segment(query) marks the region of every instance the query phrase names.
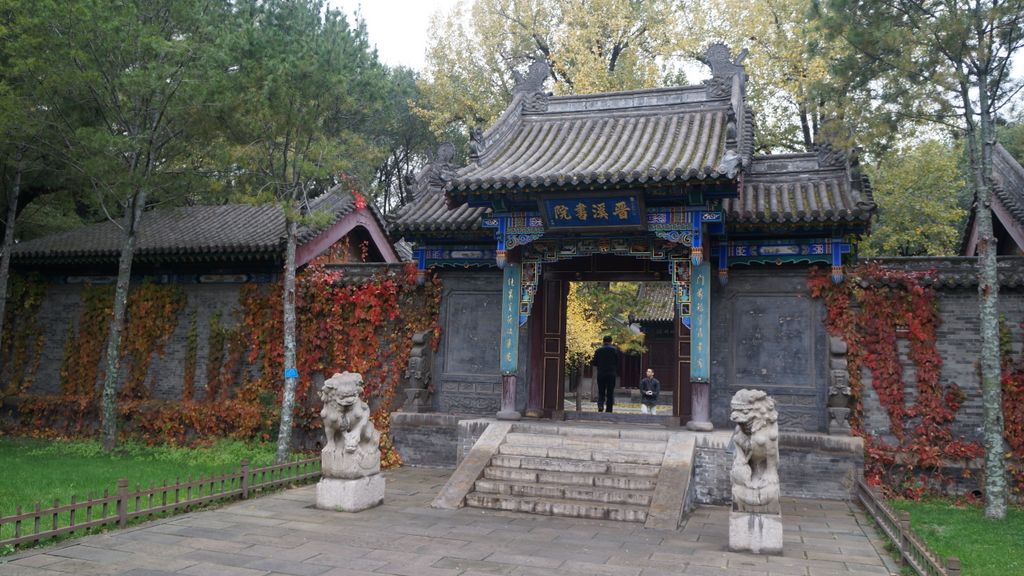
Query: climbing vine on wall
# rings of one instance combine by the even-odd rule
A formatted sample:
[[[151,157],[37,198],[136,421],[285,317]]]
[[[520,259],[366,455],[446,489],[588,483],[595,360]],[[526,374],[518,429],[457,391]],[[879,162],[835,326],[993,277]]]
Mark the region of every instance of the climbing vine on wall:
[[[6,318],[4,322],[3,357],[5,358],[3,380],[7,385],[2,392],[8,395],[19,394],[30,388],[41,359],[43,332],[38,317],[39,310],[46,293],[46,285],[37,274],[27,275],[13,274],[10,281],[9,304],[6,308]]]
[[[180,286],[143,285],[132,292],[124,356],[133,358],[128,371],[132,384],[119,402],[123,433],[152,442],[199,443],[220,437],[268,439],[275,435],[279,413],[283,360],[280,283],[242,285],[239,296],[240,308],[230,319],[217,312],[210,316],[205,390],[195,390],[194,383],[199,344],[198,321],[190,318],[185,353],[185,380],[181,401],[153,401],[144,386],[149,362],[134,362],[134,355],[160,354],[183,312],[184,298]],[[295,415],[296,435],[307,439],[320,438],[319,401],[315,392],[324,377],[345,370],[363,373],[371,417],[382,434],[381,452],[384,466],[395,466],[401,462],[388,436],[393,399],[407,365],[414,333],[433,329],[435,346],[440,332],[437,319],[441,293],[440,280],[429,274],[424,286],[416,286],[416,271],[412,265],[359,283],[348,283],[340,270],[319,262],[310,263],[297,277],[298,361],[300,380],[297,389]],[[109,319],[112,288],[84,287],[78,328],[69,334],[61,371],[62,385],[60,396],[25,398],[20,404],[21,432],[47,436],[93,434],[98,417],[97,377]]]
[[[94,399],[97,393],[96,385],[100,370],[100,360],[106,341],[112,307],[114,287],[109,285],[86,285],[81,292],[81,307],[77,324],[69,326],[63,361],[60,372],[60,388],[62,395],[83,398]]]
[[[128,319],[120,353],[127,370],[127,377],[121,389],[121,399],[146,399],[151,397],[153,391],[145,387],[145,382],[154,353],[162,356],[167,342],[177,327],[179,316],[184,307],[186,300],[184,292],[179,285],[160,285],[146,282],[131,291],[128,303]]]
[[[1004,353],[1003,359],[1002,382],[1002,397],[1004,421],[1004,435],[1011,451],[1007,461],[1013,493],[1020,499],[1024,495],[1024,357],[1013,357],[1008,353]]]
[[[192,400],[195,392],[195,379],[197,366],[198,348],[198,320],[196,311],[193,310],[190,316],[189,327],[186,337],[186,345],[183,372],[182,395],[182,401],[188,401]]]
[[[381,433],[382,464],[386,467],[398,465],[401,461],[388,436],[393,397],[408,363],[412,334],[429,329],[437,332],[437,313],[440,300],[440,281],[432,276],[421,289],[415,286],[415,269],[393,277],[380,277],[363,284],[346,284],[342,272],[314,262],[305,269],[297,280],[297,315],[298,337],[297,364],[301,377],[296,389],[295,425],[299,432],[308,434],[320,429],[319,413],[320,404],[313,388],[323,377],[346,370],[363,374],[364,394],[372,408],[372,419]],[[240,391],[241,396],[257,401],[273,391],[272,409],[279,405],[280,381],[283,365],[280,286],[248,286],[243,289],[243,337],[249,363],[259,367],[259,377],[245,384]],[[269,431],[276,425],[277,412],[267,410],[263,428]]]
[[[826,322],[829,333],[844,339],[848,346],[848,366],[853,407],[850,427],[865,440],[865,476],[871,482],[909,497],[919,497],[929,489],[947,481],[942,472],[943,465],[951,461],[964,461],[982,456],[982,446],[953,435],[951,427],[965,395],[956,384],[944,385],[940,382],[942,359],[936,348],[937,329],[940,322],[935,291],[921,283],[922,273],[888,270],[876,265],[866,265],[856,269],[843,284],[833,284],[827,271],[816,269],[810,275],[808,285],[811,296],[824,299],[827,309]],[[872,386],[889,418],[890,430],[897,443],[891,444],[865,430],[863,423],[863,396],[862,369],[870,370]],[[916,369],[916,392],[912,403],[907,402],[897,342],[897,338],[905,338],[909,344],[909,357]]]

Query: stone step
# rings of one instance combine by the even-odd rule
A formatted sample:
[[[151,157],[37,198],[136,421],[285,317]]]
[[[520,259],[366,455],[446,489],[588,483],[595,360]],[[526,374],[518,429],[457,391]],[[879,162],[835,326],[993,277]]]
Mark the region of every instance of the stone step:
[[[665,440],[655,441],[615,438],[521,433],[510,433],[506,435],[505,444],[521,446],[536,446],[557,447],[639,452],[664,452],[666,445]]]
[[[653,490],[629,490],[561,484],[527,483],[483,479],[476,481],[475,488],[476,492],[526,497],[549,498],[568,500],[576,500],[605,503],[614,503],[638,506],[649,506],[653,496]]]
[[[622,504],[587,502],[576,500],[570,500],[527,497],[473,492],[466,496],[466,505],[479,508],[581,518],[614,520],[618,521],[645,522],[647,515],[647,507]]]
[[[671,406],[659,406],[659,415],[655,416],[644,414],[638,414],[618,412],[609,413],[595,412],[575,412],[575,410],[566,410],[565,415],[566,421],[571,422],[587,423],[604,422],[611,424],[627,425],[658,426],[670,429],[678,429],[680,425],[680,418],[671,415],[672,411]]]
[[[615,472],[608,474],[578,473],[489,466],[483,470],[483,479],[498,480],[528,483],[570,484],[574,485],[631,490],[653,490],[657,483],[657,478],[650,476],[637,476]]]
[[[497,467],[530,469],[540,471],[548,471],[599,474],[613,474],[652,477],[656,477],[660,469],[658,465],[639,464],[556,458],[552,458],[499,454],[492,457],[491,466]]]
[[[542,445],[526,445],[502,444],[499,448],[499,453],[504,455],[525,456],[562,459],[651,465],[661,465],[665,453],[656,451],[646,452],[618,451],[603,449],[594,450],[585,448],[568,447],[562,446],[550,447]]]
[[[573,425],[527,422],[515,422],[509,432],[516,433],[525,433],[548,436],[571,436],[583,438],[617,438],[629,440],[656,441],[666,441],[669,435],[669,431],[662,429],[634,428],[615,428],[580,425]]]

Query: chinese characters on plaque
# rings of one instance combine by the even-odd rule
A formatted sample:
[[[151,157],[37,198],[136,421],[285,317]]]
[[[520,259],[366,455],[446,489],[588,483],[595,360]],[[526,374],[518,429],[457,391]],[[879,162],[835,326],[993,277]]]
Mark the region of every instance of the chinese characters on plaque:
[[[503,374],[513,374],[517,371],[518,361],[519,313],[521,291],[520,264],[508,264],[503,271],[503,293],[501,349],[501,359],[500,366]]]
[[[691,380],[697,382],[708,382],[710,358],[709,349],[710,321],[710,264],[705,260],[702,264],[692,267],[691,288]]]
[[[642,212],[635,196],[614,196],[610,197],[558,199],[543,199],[543,208],[549,228],[577,228],[619,226],[641,226],[646,216]]]

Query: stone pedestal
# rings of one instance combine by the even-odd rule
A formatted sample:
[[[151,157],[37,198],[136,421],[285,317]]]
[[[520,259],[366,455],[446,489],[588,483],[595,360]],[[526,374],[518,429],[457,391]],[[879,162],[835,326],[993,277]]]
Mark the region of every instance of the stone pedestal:
[[[317,485],[316,507],[320,509],[348,512],[357,512],[383,504],[385,492],[385,478],[379,474],[374,475],[353,479],[323,478]]]
[[[730,515],[729,534],[729,550],[734,551],[747,551],[757,554],[782,554],[783,544],[783,533],[782,518],[780,514],[740,512],[732,511]]]
[[[831,407],[827,409],[829,414],[828,431],[830,435],[852,435],[851,429],[849,423],[849,415],[851,410],[848,408],[835,408]]]
[[[367,444],[356,446],[354,452],[348,452],[342,449],[329,446],[322,449],[321,454],[322,472],[323,476],[328,478],[353,479],[380,473],[380,452],[378,446]]]
[[[433,411],[432,403],[430,397],[430,393],[425,389],[407,389],[404,391],[406,398],[401,408],[402,412],[415,413],[424,413]]]
[[[706,382],[691,382],[692,397],[692,419],[685,425],[689,430],[708,432],[714,429],[713,425],[710,421],[710,383]]]
[[[512,420],[514,421],[521,420],[522,416],[516,409],[516,392],[517,380],[515,374],[502,374],[502,392],[501,409],[496,415],[497,419],[502,420]]]

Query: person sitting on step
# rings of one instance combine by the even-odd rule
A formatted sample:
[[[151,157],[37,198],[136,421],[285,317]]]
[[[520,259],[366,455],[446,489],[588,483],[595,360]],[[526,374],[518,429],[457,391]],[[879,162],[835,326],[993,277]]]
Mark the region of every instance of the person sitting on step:
[[[656,407],[660,391],[660,382],[655,378],[653,369],[649,368],[646,371],[646,377],[641,380],[639,386],[641,393],[641,412],[644,414],[656,415]]]

